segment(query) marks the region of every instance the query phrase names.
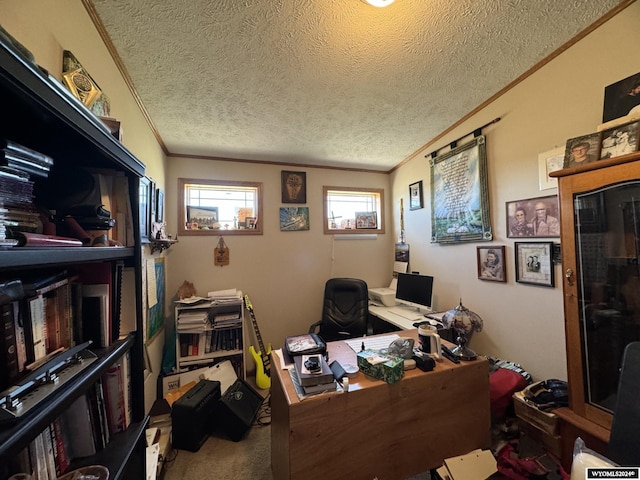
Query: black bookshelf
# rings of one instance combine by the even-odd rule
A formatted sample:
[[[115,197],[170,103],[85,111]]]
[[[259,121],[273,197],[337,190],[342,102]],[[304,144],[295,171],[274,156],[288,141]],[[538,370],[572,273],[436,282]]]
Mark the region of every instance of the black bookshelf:
[[[53,168],[103,168],[121,171],[128,179],[134,237],[134,244],[126,247],[60,247],[48,248],[0,247],[0,278],[20,278],[24,275],[32,275],[51,268],[64,268],[85,263],[124,261],[125,265],[135,268],[135,282],[137,331],[118,341],[106,349],[95,350],[99,359],[52,394],[35,409],[14,421],[0,425],[0,465],[7,465],[10,458],[24,448],[76,400],[87,391],[123,354],[130,353],[132,404],[131,423],[125,432],[116,435],[106,447],[95,455],[73,463],[71,468],[91,464],[104,464],[109,470],[111,480],[127,478],[145,478],[145,430],[148,418],[144,411],[144,399],[142,317],[142,256],[139,215],[138,185],[140,177],[144,176],[145,166],[112,135],[106,125],[73,96],[56,80],[13,45],[6,36],[0,34],[0,97],[3,103],[3,113],[0,117],[0,138],[9,139],[52,157],[55,161]],[[48,180],[34,178],[37,184]]]

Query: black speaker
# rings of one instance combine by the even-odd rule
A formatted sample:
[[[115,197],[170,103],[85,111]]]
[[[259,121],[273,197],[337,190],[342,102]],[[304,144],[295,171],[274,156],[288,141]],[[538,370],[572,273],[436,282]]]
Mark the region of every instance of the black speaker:
[[[218,411],[216,415],[216,423],[213,428],[219,427],[231,440],[238,442],[242,438],[255,421],[259,410],[264,400],[262,396],[246,382],[241,379],[237,379],[224,393],[218,403]]]
[[[173,404],[171,413],[172,427],[172,446],[177,449],[182,449],[194,452],[198,451],[210,434],[215,418],[216,412],[221,395],[219,381],[201,380]]]

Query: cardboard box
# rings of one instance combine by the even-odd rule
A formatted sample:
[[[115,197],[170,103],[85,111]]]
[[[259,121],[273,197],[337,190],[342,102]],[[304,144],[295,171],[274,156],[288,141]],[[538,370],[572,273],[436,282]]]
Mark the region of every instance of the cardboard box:
[[[437,469],[438,475],[444,480],[485,480],[497,472],[497,463],[490,450],[482,450],[478,449],[467,454],[455,457],[451,457],[444,460],[444,465]]]
[[[364,350],[357,353],[357,364],[360,371],[367,375],[391,384],[398,382],[404,375],[404,362],[402,358],[387,355],[383,355],[377,352],[370,350]]]
[[[233,368],[232,363],[227,359],[212,366],[199,368],[181,373],[175,373],[166,375],[162,377],[163,391],[163,397],[166,397],[168,393],[192,382],[197,383],[200,379],[215,380],[220,381],[222,394],[228,387],[232,385],[238,377]]]
[[[521,435],[525,435],[542,445],[544,449],[558,457],[561,457],[561,437],[558,435],[553,435],[545,431],[530,423],[519,418],[518,423]]]
[[[550,435],[556,435],[557,432],[559,419],[555,414],[539,410],[535,405],[525,400],[524,392],[520,391],[513,394],[515,413],[517,417],[538,428]]]

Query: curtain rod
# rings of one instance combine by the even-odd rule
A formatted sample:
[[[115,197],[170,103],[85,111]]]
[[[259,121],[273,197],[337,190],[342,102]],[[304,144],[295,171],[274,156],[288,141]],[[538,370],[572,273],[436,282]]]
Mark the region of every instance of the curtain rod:
[[[451,142],[448,146],[452,149],[456,148],[458,141],[472,134],[475,138],[481,135],[483,129],[490,125],[495,124],[502,119],[498,117],[493,120],[478,128],[466,134]],[[436,158],[439,151],[447,146],[443,146],[433,151],[429,154],[424,156],[427,157]]]

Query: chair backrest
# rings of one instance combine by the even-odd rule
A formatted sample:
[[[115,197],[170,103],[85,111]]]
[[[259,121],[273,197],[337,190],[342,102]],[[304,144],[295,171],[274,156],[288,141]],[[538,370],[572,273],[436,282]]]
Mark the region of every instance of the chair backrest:
[[[348,278],[334,278],[328,280],[325,285],[322,315],[319,327],[319,335],[326,341],[331,341],[362,336],[367,333],[368,313],[368,288],[366,282],[360,279]]]
[[[628,343],[624,351],[615,407],[613,418],[609,445],[607,454],[608,458],[622,466],[635,466],[640,465],[640,341]]]

